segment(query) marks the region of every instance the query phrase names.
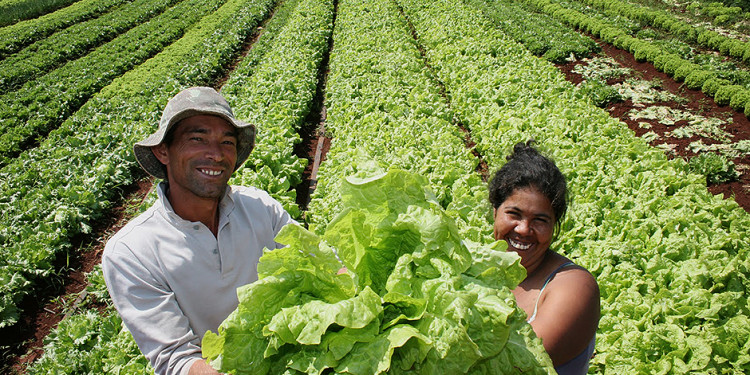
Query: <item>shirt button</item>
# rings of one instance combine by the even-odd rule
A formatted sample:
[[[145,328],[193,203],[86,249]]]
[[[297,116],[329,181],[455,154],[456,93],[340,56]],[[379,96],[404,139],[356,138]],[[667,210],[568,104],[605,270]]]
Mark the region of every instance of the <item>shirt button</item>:
[[[213,253],[216,254],[218,254],[218,249],[213,249]]]
[[[200,229],[199,225],[194,225],[193,229],[195,230],[199,230]]]

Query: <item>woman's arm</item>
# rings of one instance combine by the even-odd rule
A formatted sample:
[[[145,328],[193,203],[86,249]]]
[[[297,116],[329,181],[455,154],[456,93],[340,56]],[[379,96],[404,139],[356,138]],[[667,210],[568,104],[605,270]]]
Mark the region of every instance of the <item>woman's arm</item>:
[[[560,366],[582,353],[594,336],[597,328],[600,315],[600,295],[598,286],[593,276],[587,271],[581,268],[575,267],[560,271],[549,283],[539,301],[537,316],[531,324],[535,332],[542,340],[544,346],[555,366]]]

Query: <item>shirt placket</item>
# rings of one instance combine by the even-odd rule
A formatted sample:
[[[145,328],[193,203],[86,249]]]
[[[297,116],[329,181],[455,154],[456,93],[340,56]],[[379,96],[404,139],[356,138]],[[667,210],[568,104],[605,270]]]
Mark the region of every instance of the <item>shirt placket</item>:
[[[222,267],[222,262],[219,250],[218,242],[216,238],[206,226],[201,223],[191,223],[191,229],[196,240],[201,246],[201,248],[207,256],[211,258],[217,270],[221,271]]]

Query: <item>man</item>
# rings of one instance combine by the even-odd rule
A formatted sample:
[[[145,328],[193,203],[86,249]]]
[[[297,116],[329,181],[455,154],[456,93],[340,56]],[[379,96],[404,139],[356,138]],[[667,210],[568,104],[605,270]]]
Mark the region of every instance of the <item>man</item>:
[[[236,119],[224,98],[212,88],[196,87],[184,90],[171,99],[165,108],[157,132],[134,146],[137,161],[149,174],[164,180],[157,187],[158,201],[145,212],[130,222],[109,240],[104,251],[102,262],[105,279],[114,304],[141,350],[155,368],[156,374],[183,374],[216,373],[201,357],[201,340],[207,329],[216,332],[219,325],[239,305],[235,288],[257,280],[257,264],[264,248],[274,249],[282,246],[273,240],[283,225],[294,222],[280,204],[263,191],[255,188],[228,185],[229,176],[246,160],[254,145],[256,127]]]

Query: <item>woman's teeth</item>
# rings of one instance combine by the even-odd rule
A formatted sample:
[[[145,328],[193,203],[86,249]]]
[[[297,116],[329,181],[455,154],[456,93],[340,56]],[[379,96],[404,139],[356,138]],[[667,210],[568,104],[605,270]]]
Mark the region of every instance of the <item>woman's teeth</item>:
[[[513,247],[520,250],[526,250],[532,247],[532,244],[527,244],[515,241],[516,240],[508,239],[508,243]]]

